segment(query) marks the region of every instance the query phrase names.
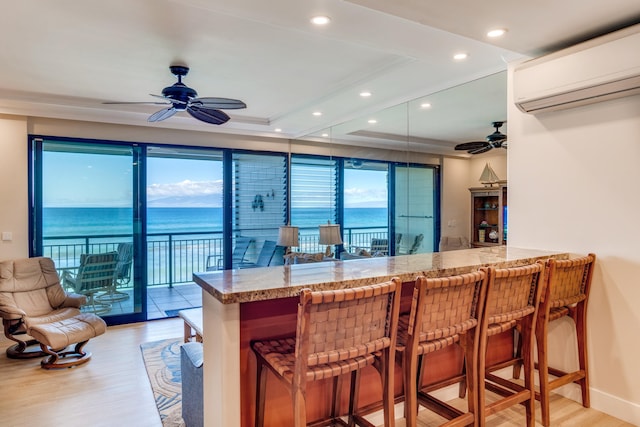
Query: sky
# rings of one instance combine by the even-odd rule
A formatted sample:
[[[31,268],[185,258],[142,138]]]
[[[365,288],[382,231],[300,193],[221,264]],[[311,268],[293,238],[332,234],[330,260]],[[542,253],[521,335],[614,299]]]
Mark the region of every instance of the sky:
[[[43,163],[43,195],[45,207],[89,207],[93,206],[130,207],[132,203],[132,179],[133,169],[130,156],[89,154],[45,151]],[[177,206],[197,199],[204,200],[221,199],[222,185],[221,162],[186,159],[172,159],[149,157],[147,165],[147,199],[150,205],[160,203],[166,206]],[[345,207],[387,207],[386,172],[347,169],[345,173]]]

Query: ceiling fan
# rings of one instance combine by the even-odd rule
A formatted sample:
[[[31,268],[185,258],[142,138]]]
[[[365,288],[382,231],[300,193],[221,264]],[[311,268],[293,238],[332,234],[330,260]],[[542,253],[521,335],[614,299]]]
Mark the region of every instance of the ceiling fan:
[[[502,121],[498,121],[491,123],[495,129],[493,133],[487,136],[485,141],[473,141],[459,144],[455,146],[455,150],[464,150],[471,154],[478,154],[486,152],[494,148],[507,148],[507,136],[499,131],[500,127],[505,123]]]
[[[231,118],[220,109],[239,109],[246,108],[246,104],[240,100],[216,97],[198,97],[197,92],[191,88],[182,83],[182,77],[186,76],[189,71],[189,67],[181,65],[170,65],[170,72],[177,77],[178,81],[171,86],[165,87],[162,91],[162,95],[150,95],[161,99],[165,102],[104,102],[104,104],[139,104],[170,105],[165,109],[163,109],[151,115],[148,119],[149,122],[155,122],[164,120],[169,118],[180,111],[186,111],[192,116],[197,119],[210,124],[220,125],[225,123]]]

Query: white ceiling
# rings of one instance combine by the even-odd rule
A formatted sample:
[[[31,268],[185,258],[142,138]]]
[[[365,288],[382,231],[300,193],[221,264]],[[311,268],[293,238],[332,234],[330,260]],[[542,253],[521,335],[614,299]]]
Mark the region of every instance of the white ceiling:
[[[0,62],[0,113],[267,136],[322,140],[325,132],[333,140],[366,147],[407,149],[438,154],[458,154],[451,149],[456,143],[481,139],[492,131],[491,122],[506,119],[506,62],[528,56],[535,56],[640,21],[639,0],[586,1],[578,0],[519,2],[504,0],[462,0],[445,2],[433,0],[226,0],[57,0],[2,1],[3,13],[0,17]],[[202,123],[183,112],[159,123],[148,124],[145,119],[162,105],[104,105],[105,101],[155,101],[149,94],[158,94],[176,81],[167,68],[172,63],[184,63],[192,69],[183,81],[203,96],[238,98],[247,103],[247,109],[227,111],[232,119],[221,127]],[[313,27],[308,20],[315,14],[329,15],[333,21],[324,28]],[[491,41],[484,34],[493,27],[509,28],[503,39]],[[466,61],[454,61],[451,55],[462,50],[470,55]],[[417,108],[424,98],[433,105],[428,110]],[[363,89],[373,93],[368,99],[358,96]],[[312,116],[313,111],[322,111],[322,117]]]

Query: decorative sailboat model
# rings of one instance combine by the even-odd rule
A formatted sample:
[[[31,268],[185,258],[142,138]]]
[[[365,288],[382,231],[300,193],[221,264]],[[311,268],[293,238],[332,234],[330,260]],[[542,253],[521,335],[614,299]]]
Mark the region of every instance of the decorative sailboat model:
[[[491,167],[489,163],[486,163],[483,171],[479,179],[480,182],[486,187],[491,187],[501,181],[495,172]]]

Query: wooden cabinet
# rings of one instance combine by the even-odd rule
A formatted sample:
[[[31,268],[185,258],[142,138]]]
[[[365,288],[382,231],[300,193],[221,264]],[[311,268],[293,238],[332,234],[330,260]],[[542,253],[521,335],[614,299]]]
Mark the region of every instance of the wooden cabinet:
[[[488,187],[470,188],[471,198],[471,236],[470,240],[473,247],[480,247],[506,244],[507,238],[507,188],[506,184],[501,184],[496,187]]]

